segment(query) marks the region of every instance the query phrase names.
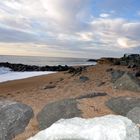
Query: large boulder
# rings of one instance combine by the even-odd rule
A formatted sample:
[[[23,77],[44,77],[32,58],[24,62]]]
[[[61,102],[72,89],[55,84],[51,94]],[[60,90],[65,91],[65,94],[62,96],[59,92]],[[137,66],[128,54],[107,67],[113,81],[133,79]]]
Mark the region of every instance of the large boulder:
[[[126,73],[125,74],[115,81],[114,85],[114,89],[115,88],[123,90],[128,90],[136,92],[140,92],[140,80],[137,78],[132,75],[134,74]]]
[[[39,123],[39,127],[41,130],[51,126],[52,124],[62,118],[63,118],[67,119],[65,118],[81,117],[81,112],[78,108],[77,105],[77,101],[74,99],[67,99],[63,100],[51,103],[46,105],[42,110],[37,116],[37,119]]]
[[[106,104],[111,110],[120,115],[126,116],[129,111],[135,107],[140,107],[140,98],[130,97],[115,97],[117,98],[112,98],[107,101]]]
[[[127,117],[133,121],[134,123],[139,124],[140,124],[140,107],[136,107],[134,108],[127,113]]]
[[[139,134],[139,130],[137,126],[132,121],[127,118],[122,116],[108,115],[106,116],[90,119],[75,118],[69,119],[65,119],[67,120],[62,119],[53,124],[52,126],[47,129],[40,132],[36,135],[34,137],[27,139],[30,140],[138,140],[140,139]]]
[[[16,102],[10,101],[4,100],[6,101],[0,101],[0,140],[13,140],[11,139],[15,137],[15,135],[22,133],[25,129],[25,128],[28,124],[30,120],[33,116],[33,112],[32,108],[24,104]]]

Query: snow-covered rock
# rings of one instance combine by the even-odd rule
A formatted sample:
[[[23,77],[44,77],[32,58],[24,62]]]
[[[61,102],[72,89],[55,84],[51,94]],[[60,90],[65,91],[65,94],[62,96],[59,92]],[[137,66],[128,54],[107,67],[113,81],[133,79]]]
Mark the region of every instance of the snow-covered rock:
[[[30,140],[139,140],[139,130],[137,126],[130,120],[127,118],[122,116],[112,115],[106,115],[108,116],[99,117],[91,119],[74,118],[70,119],[62,119],[53,124],[52,126],[40,132],[36,135],[34,137],[27,139]]]

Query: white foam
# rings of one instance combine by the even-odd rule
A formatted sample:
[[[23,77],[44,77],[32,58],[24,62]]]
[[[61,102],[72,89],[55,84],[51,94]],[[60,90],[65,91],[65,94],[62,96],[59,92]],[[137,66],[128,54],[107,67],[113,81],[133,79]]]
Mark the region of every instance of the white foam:
[[[3,74],[7,73],[11,71],[11,69],[6,67],[0,67],[0,75]]]
[[[0,83],[8,81],[16,80],[23,79],[36,76],[44,75],[54,73],[56,72],[51,72],[49,71],[45,72],[47,71],[43,72],[42,71],[36,72],[13,72],[9,70],[11,69],[5,68],[0,68]]]
[[[62,119],[59,121],[55,123],[50,127],[40,132],[36,135],[35,136],[28,139],[29,140],[139,140],[139,129],[132,121],[127,118],[122,116],[112,115],[106,115],[108,116],[99,117],[91,119],[74,118],[70,119]]]

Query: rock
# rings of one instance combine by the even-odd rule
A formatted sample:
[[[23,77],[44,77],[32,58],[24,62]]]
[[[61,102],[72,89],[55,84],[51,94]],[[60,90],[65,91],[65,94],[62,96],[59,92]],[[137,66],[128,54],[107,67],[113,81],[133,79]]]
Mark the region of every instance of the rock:
[[[56,66],[46,66],[48,65],[44,66],[38,66],[32,65],[18,64],[11,63],[5,62],[1,62],[0,65],[0,67],[4,67],[9,68],[13,71],[66,71],[72,68],[73,67],[68,67],[67,65],[63,66],[60,65]]]
[[[140,68],[140,54],[125,54],[123,57],[119,58],[101,58],[97,60],[97,63],[102,64],[118,65],[127,66],[129,68]]]
[[[62,119],[53,124],[52,126],[47,129],[40,132],[36,135],[34,137],[27,139],[30,140],[139,140],[140,138],[139,133],[139,129],[132,121],[127,118],[122,116],[108,115],[107,116],[99,117],[91,119],[74,118],[70,119]]]
[[[140,80],[133,76],[133,74],[127,73],[125,73],[125,74],[115,81],[114,85],[114,89],[115,88],[123,90],[128,90],[136,92],[140,92]]]
[[[119,58],[110,58],[112,57],[108,58],[103,57],[103,58],[98,59],[97,62],[99,64],[106,64],[113,65],[111,64],[115,65],[113,64],[118,65],[121,64],[119,62]]]
[[[112,72],[113,70],[113,68],[109,68],[105,71],[108,72]]]
[[[120,59],[120,65],[124,65],[129,67],[127,68],[131,68],[140,67],[140,54],[123,54],[125,55],[121,58]]]
[[[140,71],[138,71],[135,73],[135,77],[140,77]]]
[[[51,126],[52,124],[62,118],[66,118],[81,117],[81,112],[78,108],[77,105],[77,101],[74,99],[67,99],[63,100],[51,103],[46,105],[42,110],[37,116],[37,119],[39,123],[39,127],[41,130]]]
[[[112,82],[114,82],[122,76],[125,72],[123,71],[117,70],[113,70],[111,73]]]
[[[16,102],[10,101],[4,100],[6,101],[0,101],[0,140],[12,140],[16,135],[21,133],[24,132],[25,128],[28,124],[30,120],[33,116],[33,112],[32,108],[24,104]]]
[[[85,69],[89,66],[79,66],[81,67],[73,68],[75,67],[70,67],[68,71],[68,73],[72,74],[74,76],[75,75],[79,75],[85,70],[87,70]]]
[[[79,77],[80,82],[85,82],[89,80],[89,78],[85,76],[80,76],[80,79]]]
[[[44,91],[46,89],[52,89],[56,87],[55,85],[45,85],[47,86],[43,87]]]
[[[88,59],[87,62],[97,62],[99,60],[95,59]]]
[[[140,124],[140,107],[136,107],[134,108],[127,113],[127,117],[131,120],[136,124]]]
[[[106,96],[108,94],[106,93],[89,93],[91,94],[82,95],[76,98],[77,99],[92,98],[93,98],[101,96]]]
[[[135,107],[140,107],[140,98],[130,97],[115,97],[117,98],[112,98],[107,101],[106,104],[112,111],[120,115],[126,116],[129,111]]]
[[[97,87],[103,86],[106,82],[103,82],[100,81],[96,82]]]

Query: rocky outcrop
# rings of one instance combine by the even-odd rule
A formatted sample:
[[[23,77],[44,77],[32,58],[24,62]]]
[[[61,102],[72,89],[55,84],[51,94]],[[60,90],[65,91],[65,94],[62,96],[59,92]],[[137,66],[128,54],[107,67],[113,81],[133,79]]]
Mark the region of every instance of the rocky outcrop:
[[[132,76],[134,75],[130,73],[126,73],[121,76],[121,73],[118,73],[118,77],[121,77],[119,78],[115,81],[113,86],[115,86],[113,87],[119,89],[124,90],[128,90],[136,92],[140,92],[140,80],[134,76]]]
[[[25,128],[28,124],[30,120],[33,116],[33,112],[32,108],[24,104],[16,102],[4,100],[5,101],[0,101],[0,140],[12,140],[12,138],[13,138],[18,134],[22,133],[25,129]]]
[[[105,64],[118,65],[127,66],[129,68],[133,68],[140,67],[140,54],[124,54],[124,56],[120,58],[104,58],[98,59],[97,63],[101,64]]]
[[[53,124],[52,126],[47,129],[40,132],[36,135],[34,137],[27,139],[30,140],[139,140],[140,138],[139,134],[139,130],[136,124],[132,123],[132,121],[127,118],[122,116],[108,115],[107,116],[99,117],[91,119],[74,118],[70,119],[62,119]]]
[[[140,98],[130,97],[115,97],[117,98],[112,98],[107,101],[106,103],[107,107],[108,107],[114,112],[120,115],[126,116],[129,111],[136,107],[140,107]]]
[[[78,108],[77,105],[77,101],[74,99],[65,99],[67,100],[63,100],[51,103],[46,105],[42,110],[37,116],[37,119],[39,123],[39,127],[41,130],[49,127],[54,123],[60,119],[64,118],[67,119],[65,118],[81,117],[81,112]]]
[[[97,59],[88,59],[87,62],[97,62],[99,60]]]
[[[101,58],[97,60],[97,63],[100,64],[106,64],[115,65],[113,64],[117,65],[120,64],[119,61],[121,59],[117,58],[107,58],[103,57],[105,58]]]

